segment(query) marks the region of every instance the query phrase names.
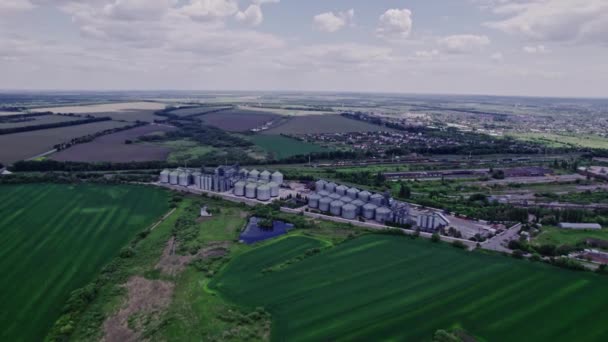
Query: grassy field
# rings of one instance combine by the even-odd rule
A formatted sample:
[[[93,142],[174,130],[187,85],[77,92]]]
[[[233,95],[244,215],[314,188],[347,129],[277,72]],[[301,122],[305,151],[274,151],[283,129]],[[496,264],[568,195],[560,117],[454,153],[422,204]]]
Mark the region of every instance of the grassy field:
[[[173,163],[182,163],[186,162],[195,161],[216,150],[216,149],[210,146],[203,146],[194,141],[188,140],[177,140],[173,141],[169,141],[161,143],[161,146],[167,147],[172,150],[167,159],[168,162]]]
[[[511,135],[517,138],[530,141],[535,141],[543,143],[550,147],[560,147],[571,146],[589,148],[608,149],[608,139],[593,135],[582,135],[578,136],[557,134],[535,133],[520,133]]]
[[[584,241],[589,238],[608,240],[608,229],[596,230],[576,230],[562,229],[551,226],[543,226],[542,231],[532,242],[539,245],[546,244],[552,244],[557,246],[565,244],[574,245]]]
[[[324,252],[286,265],[285,261],[321,245],[319,240],[301,237],[284,239],[238,256],[211,282],[210,287],[235,303],[248,307],[262,306],[273,315],[272,341],[346,341],[357,340],[428,341],[437,329],[462,328],[483,341],[598,341],[608,339],[608,320],[603,313],[608,301],[608,277],[560,269],[547,265],[480,253],[471,253],[422,240],[411,240],[401,237],[368,235],[346,242]],[[271,272],[261,271],[277,265],[285,265]]]
[[[3,275],[0,280],[0,304],[2,308],[0,315],[1,339],[5,341],[41,341],[60,313],[71,291],[88,283],[106,263],[116,256],[120,249],[139,232],[148,227],[168,210],[167,193],[157,189],[137,186],[67,185],[33,185],[0,186],[0,231],[2,238],[0,245],[0,271]]]
[[[85,119],[81,117],[76,117],[56,115],[43,115],[45,116],[29,117],[28,120],[11,122],[0,122],[0,129],[20,127],[24,127],[41,125],[50,124],[60,123],[79,120]]]
[[[327,151],[327,149],[317,145],[305,142],[279,135],[256,135],[250,138],[254,143],[272,155],[276,159],[282,159],[297,155],[309,154],[310,153]]]
[[[281,134],[295,135],[311,133],[309,134],[335,133],[362,132],[386,131],[390,129],[360,121],[350,119],[337,115],[312,115],[308,116],[295,116],[288,120],[283,124],[265,131],[264,134],[274,135]]]

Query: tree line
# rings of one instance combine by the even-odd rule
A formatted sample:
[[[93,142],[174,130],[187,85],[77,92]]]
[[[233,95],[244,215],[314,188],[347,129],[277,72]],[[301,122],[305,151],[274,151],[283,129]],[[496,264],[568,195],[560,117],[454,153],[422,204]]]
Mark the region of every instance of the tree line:
[[[64,122],[50,123],[38,125],[24,126],[20,127],[4,128],[0,129],[0,135],[2,135],[32,131],[41,130],[64,127],[81,125],[98,122],[106,121],[110,121],[112,119],[109,117],[101,117],[99,118],[89,118],[78,120]]]

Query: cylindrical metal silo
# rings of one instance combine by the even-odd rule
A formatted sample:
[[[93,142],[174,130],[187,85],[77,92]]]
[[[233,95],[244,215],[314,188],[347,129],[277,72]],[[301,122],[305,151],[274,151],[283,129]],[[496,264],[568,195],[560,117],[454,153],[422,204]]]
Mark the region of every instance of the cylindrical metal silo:
[[[277,171],[273,173],[271,177],[272,182],[276,183],[280,185],[283,184],[284,180],[284,176],[281,172]]]
[[[260,172],[254,169],[255,170],[250,171],[248,175],[248,179],[252,181],[256,181],[260,179],[259,178]]]
[[[345,196],[348,189],[349,188],[343,185],[341,185],[336,187],[335,192],[342,196]]]
[[[184,171],[185,172],[181,172],[178,177],[179,179],[179,185],[182,186],[186,186],[190,185],[190,175],[189,173]]]
[[[267,201],[271,199],[271,195],[270,188],[268,185],[261,185],[257,187],[257,199],[261,201]]]
[[[357,208],[355,205],[348,203],[350,204],[345,204],[342,208],[342,217],[346,219],[353,220],[357,217]]]
[[[244,180],[248,178],[249,172],[247,169],[241,169],[239,172],[239,177]]]
[[[315,182],[315,190],[318,192],[325,190],[325,186],[327,183],[326,181],[322,180],[317,180],[319,181]]]
[[[337,185],[334,183],[332,182],[325,185],[325,190],[331,193],[334,193],[336,189]]]
[[[170,170],[163,170],[160,175],[160,183],[164,183],[165,184],[169,183]]]
[[[259,179],[263,181],[268,182],[270,181],[271,173],[269,171],[265,170],[261,172],[259,176]]]
[[[347,196],[351,197],[354,200],[358,198],[357,196],[360,191],[356,188],[351,188],[347,190]]]
[[[330,209],[330,205],[332,201],[334,200],[328,197],[324,197],[319,200],[319,210],[323,211],[324,212],[328,212]]]
[[[322,197],[327,197],[331,194],[329,192],[325,190],[320,190],[322,191],[318,191],[317,194],[318,194]]]
[[[356,206],[358,215],[361,214],[362,210],[362,208],[366,203],[358,199],[355,200],[350,203],[355,206]]]
[[[179,172],[175,170],[170,173],[170,184],[173,185],[178,185],[179,183]]]
[[[271,197],[276,198],[274,197],[278,197],[280,192],[280,188],[279,184],[274,182],[267,183],[270,188]]]
[[[200,189],[201,187],[201,172],[197,172],[199,171],[192,173],[193,182],[196,187],[196,188]]]
[[[368,202],[369,202],[371,195],[371,193],[367,191],[362,191],[358,193],[358,199],[359,199],[367,203]]]
[[[240,181],[236,183],[235,182],[234,190],[234,194],[237,196],[241,196],[239,197],[245,196],[245,190],[246,184],[244,181]]]
[[[330,211],[332,215],[336,216],[340,216],[341,214],[342,206],[344,206],[344,204],[342,201],[336,200],[330,203]]]
[[[353,199],[347,196],[343,196],[340,198],[340,202],[341,201],[345,203],[349,203],[353,201]]]
[[[386,222],[391,220],[392,212],[389,208],[383,207],[381,207],[376,209],[376,211],[375,220],[382,223]]]
[[[328,196],[332,199],[335,200],[339,200],[342,196],[336,193],[332,193]]]
[[[374,219],[376,210],[378,207],[375,205],[371,203],[368,203],[364,205],[362,209],[362,215],[367,219]]]
[[[384,196],[383,196],[379,194],[375,194],[370,197],[370,202],[378,206],[382,206],[384,201]]]
[[[316,194],[313,194],[308,197],[308,206],[315,209],[319,208],[319,201],[320,201],[322,197]]]
[[[246,186],[245,190],[245,194],[247,198],[252,199],[256,198],[256,192],[258,185],[259,184],[253,183],[248,183]]]

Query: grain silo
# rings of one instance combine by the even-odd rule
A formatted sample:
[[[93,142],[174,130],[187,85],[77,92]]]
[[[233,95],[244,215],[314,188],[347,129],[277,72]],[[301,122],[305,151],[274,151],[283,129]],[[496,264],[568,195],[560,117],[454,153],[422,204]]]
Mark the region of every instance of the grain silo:
[[[273,173],[271,177],[271,181],[279,185],[283,184],[284,180],[284,176],[281,172],[277,171]]]
[[[247,198],[252,199],[256,198],[256,192],[258,185],[259,184],[253,183],[248,183],[245,188],[245,194]]]
[[[340,199],[340,201],[344,202],[345,204],[348,203],[352,202],[353,200],[353,199],[347,196],[342,196]]]
[[[327,197],[331,194],[329,192],[325,190],[320,190],[322,191],[318,191],[317,194],[318,194],[322,197]]]
[[[235,182],[234,190],[234,194],[237,196],[241,197],[245,196],[245,190],[246,184],[244,181],[240,181],[236,183]]]
[[[336,216],[340,216],[341,214],[342,206],[344,206],[344,203],[338,200],[336,200],[330,203],[330,211],[332,215]]]
[[[259,185],[257,188],[257,199],[261,201],[266,201],[270,200],[271,196],[270,187],[267,185]]]
[[[259,179],[259,175],[260,175],[259,171],[255,170],[250,171],[248,175],[248,179],[251,181],[258,181]]]
[[[348,203],[349,204],[345,204],[342,208],[342,217],[346,219],[353,220],[357,217],[357,208],[355,205]]]
[[[323,211],[324,212],[328,212],[330,209],[330,204],[334,201],[330,198],[328,197],[324,197],[319,200],[319,210]]]
[[[358,199],[351,202],[352,205],[356,206],[357,210],[357,214],[360,214],[362,212],[362,208],[366,203]]]
[[[160,183],[164,183],[165,184],[169,183],[170,171],[168,170],[163,170],[160,174]]]
[[[331,193],[334,193],[336,189],[336,184],[332,182],[325,185],[325,190]]]
[[[197,189],[200,189],[201,187],[201,177],[202,173],[198,171],[197,171],[193,173],[192,174],[193,182]]]
[[[383,196],[379,194],[375,194],[370,197],[370,202],[376,205],[377,206],[382,206],[384,203],[384,196]]]
[[[322,197],[317,194],[313,194],[308,197],[308,206],[311,208],[315,208],[315,209],[319,208],[319,201],[320,201]]]
[[[383,207],[381,207],[376,209],[376,211],[375,220],[379,222],[383,223],[387,221],[391,221],[392,219],[392,212],[389,208]]]
[[[182,171],[179,175],[178,177],[180,186],[189,186],[190,184],[190,176],[189,172],[185,171]]]
[[[270,181],[271,173],[269,171],[265,170],[260,173],[259,178],[262,181],[268,182]]]
[[[364,205],[362,209],[362,216],[366,218],[367,219],[374,219],[375,217],[377,206],[371,203],[368,203]]]
[[[176,170],[175,170],[170,173],[169,180],[171,185],[178,185],[179,183],[179,172]]]
[[[267,183],[270,188],[271,197],[273,197],[274,198],[279,196],[280,191],[280,187],[278,183],[274,182]]]
[[[352,188],[348,189],[346,194],[351,198],[354,200],[356,200],[358,198],[358,194],[360,191],[356,188]]]
[[[336,187],[335,192],[342,196],[345,196],[348,189],[349,188],[343,185],[341,185]]]
[[[249,175],[249,171],[248,170],[243,168],[239,170],[239,175],[240,179],[244,179],[243,180],[247,179]]]
[[[323,180],[317,180],[319,181],[315,182],[315,190],[318,192],[325,190],[325,185],[326,187],[327,182]]]
[[[362,191],[358,193],[358,199],[359,199],[364,202],[369,202],[371,195],[371,193],[367,191]]]
[[[332,193],[328,196],[333,200],[339,200],[342,196],[336,193]]]

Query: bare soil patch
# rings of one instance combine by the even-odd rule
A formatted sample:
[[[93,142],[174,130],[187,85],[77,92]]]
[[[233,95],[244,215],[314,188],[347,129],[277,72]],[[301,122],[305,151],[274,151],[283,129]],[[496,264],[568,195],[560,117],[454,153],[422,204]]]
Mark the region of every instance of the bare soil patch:
[[[228,247],[232,244],[229,242],[213,242],[208,244],[204,247],[195,255],[179,255],[174,252],[177,250],[178,244],[173,236],[167,243],[167,244],[160,259],[155,268],[161,271],[164,275],[175,276],[182,272],[188,264],[194,260],[221,257],[229,253]]]
[[[171,151],[171,148],[145,143],[138,143],[126,144],[127,140],[133,141],[142,136],[157,132],[167,132],[175,129],[170,127],[157,125],[147,125],[99,137],[93,141],[88,143],[76,145],[52,155],[52,159],[60,161],[91,162],[132,162],[161,161],[166,160]]]
[[[128,292],[127,301],[119,311],[104,322],[103,330],[104,332],[103,341],[113,342],[138,341],[143,327],[159,323],[163,311],[170,305],[174,289],[174,284],[170,282],[158,280],[149,280],[142,277],[132,277],[124,286]]]

